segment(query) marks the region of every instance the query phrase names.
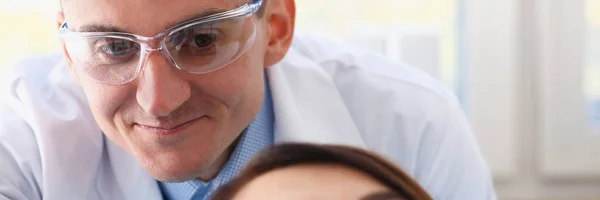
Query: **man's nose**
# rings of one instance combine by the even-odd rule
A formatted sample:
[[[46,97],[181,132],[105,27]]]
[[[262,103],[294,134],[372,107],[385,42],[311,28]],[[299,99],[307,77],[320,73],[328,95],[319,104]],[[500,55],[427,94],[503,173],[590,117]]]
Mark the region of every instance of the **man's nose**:
[[[187,72],[178,71],[160,52],[152,52],[144,64],[143,70],[139,77],[136,97],[139,104],[149,115],[158,117],[163,116],[167,116],[178,108],[190,98],[190,92],[191,94],[189,83],[182,74]]]

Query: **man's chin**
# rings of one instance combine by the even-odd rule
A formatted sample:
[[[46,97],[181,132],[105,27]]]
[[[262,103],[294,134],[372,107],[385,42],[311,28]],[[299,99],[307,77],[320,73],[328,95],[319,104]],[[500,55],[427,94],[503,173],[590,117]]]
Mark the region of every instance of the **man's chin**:
[[[214,159],[210,158],[191,158],[188,156],[165,153],[157,153],[163,155],[158,155],[154,154],[149,157],[138,157],[136,158],[148,175],[162,182],[183,182],[197,178],[207,170]],[[197,154],[193,156],[199,156]]]
[[[178,166],[170,164],[165,165],[157,164],[147,166],[143,166],[144,170],[152,177],[157,180],[163,182],[183,182],[195,179],[201,175],[205,171],[207,167],[200,165],[197,167],[186,167],[182,165]]]

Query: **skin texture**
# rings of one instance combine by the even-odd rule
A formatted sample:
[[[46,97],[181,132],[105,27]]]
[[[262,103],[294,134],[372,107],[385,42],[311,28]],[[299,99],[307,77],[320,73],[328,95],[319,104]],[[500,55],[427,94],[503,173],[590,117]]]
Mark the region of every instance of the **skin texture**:
[[[215,72],[197,75],[178,70],[160,52],[152,52],[144,64],[141,74],[132,82],[118,86],[102,84],[86,77],[78,75],[66,49],[64,53],[75,79],[84,91],[95,119],[101,129],[107,137],[134,157],[149,174],[158,180],[170,182],[179,182],[197,178],[207,181],[215,176],[227,159],[239,135],[251,122],[257,114],[262,104],[264,92],[264,69],[280,61],[286,53],[291,43],[294,26],[295,14],[294,0],[269,0],[263,17],[254,16],[257,29],[256,41],[249,51],[235,61]],[[177,24],[194,17],[210,8],[228,10],[248,2],[239,0],[89,0],[84,1],[66,0],[62,2],[63,11],[57,14],[57,25],[67,20],[71,29],[77,32],[80,27],[92,24],[115,27],[124,31],[145,36],[153,36]],[[176,127],[179,134],[167,136],[156,134]]]
[[[306,165],[298,165],[274,170],[259,176],[251,181],[246,185],[235,195],[234,200],[276,200],[280,199],[295,200],[311,199],[318,200],[340,199],[355,200],[364,199],[368,197],[382,192],[389,191],[389,189],[378,181],[363,173],[348,167],[340,165],[324,164],[308,164]]]

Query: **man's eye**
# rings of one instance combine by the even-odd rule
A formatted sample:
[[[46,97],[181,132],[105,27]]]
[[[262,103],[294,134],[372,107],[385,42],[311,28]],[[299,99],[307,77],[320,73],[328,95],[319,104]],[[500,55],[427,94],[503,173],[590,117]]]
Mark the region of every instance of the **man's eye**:
[[[101,49],[104,52],[112,55],[117,56],[125,55],[129,53],[133,50],[135,49],[135,43],[131,41],[128,41],[122,40],[120,41],[115,41],[111,43],[102,46]]]
[[[211,46],[214,42],[216,38],[215,35],[211,34],[199,34],[194,37],[194,44],[199,48],[207,48]]]

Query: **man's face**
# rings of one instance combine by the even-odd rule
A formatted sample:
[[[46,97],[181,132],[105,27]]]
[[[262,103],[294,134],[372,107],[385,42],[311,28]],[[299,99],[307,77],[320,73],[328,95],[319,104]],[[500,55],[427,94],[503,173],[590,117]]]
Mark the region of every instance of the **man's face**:
[[[96,121],[106,136],[136,158],[150,175],[159,180],[166,181],[183,181],[198,177],[209,178],[217,172],[228,155],[233,143],[254,118],[260,109],[264,92],[264,67],[273,64],[269,61],[269,23],[254,16],[257,33],[256,41],[245,54],[233,62],[218,70],[207,74],[193,74],[176,69],[159,51],[151,53],[137,78],[130,82],[122,85],[109,85],[98,82],[76,72],[78,81],[84,90]],[[211,8],[222,10],[234,9],[247,2],[243,0],[88,0],[83,1],[63,0],[64,19],[68,21],[71,30],[79,31],[78,28],[94,24],[111,27],[142,36],[153,36],[177,24],[199,15]]]

